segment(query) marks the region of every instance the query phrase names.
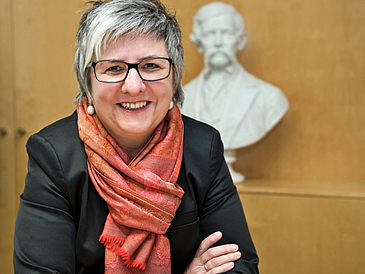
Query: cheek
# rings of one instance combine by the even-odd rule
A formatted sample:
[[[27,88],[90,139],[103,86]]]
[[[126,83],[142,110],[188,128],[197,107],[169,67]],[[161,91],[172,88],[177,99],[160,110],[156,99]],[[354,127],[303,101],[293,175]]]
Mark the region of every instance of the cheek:
[[[102,83],[98,81],[92,75],[91,80],[91,93],[93,100],[94,104],[99,104],[102,102],[107,102],[112,100],[115,95],[115,94],[119,89],[119,85],[115,84],[110,84]]]
[[[174,87],[175,89],[174,83],[171,83],[170,87],[169,85],[169,90],[166,96],[167,96],[169,103],[172,101],[175,93]]]
[[[94,103],[95,103],[95,99],[98,95],[98,83],[94,76],[92,75],[90,75],[90,86],[89,84],[90,89],[90,93],[92,98],[91,98]]]
[[[91,92],[90,92],[94,100],[96,100],[96,98],[100,98],[100,97],[104,98],[108,93],[107,90],[112,90],[113,88],[113,86],[109,84],[102,83],[97,80],[96,79],[93,72],[90,75],[90,84]]]
[[[150,89],[154,94],[160,101],[169,101],[169,103],[172,99],[174,94],[174,84],[172,72],[170,76],[168,79],[164,80],[166,82],[160,82],[162,83],[156,82],[150,82]]]
[[[86,80],[90,91],[91,96],[94,97],[94,91],[95,87],[97,87],[98,82],[95,77],[93,71],[94,70],[90,70],[90,73],[86,76],[88,76]]]
[[[93,86],[95,87],[92,89],[93,102],[95,109],[97,113],[104,112],[104,110],[108,109],[108,107],[107,107],[112,101],[112,95],[110,91],[97,87]]]

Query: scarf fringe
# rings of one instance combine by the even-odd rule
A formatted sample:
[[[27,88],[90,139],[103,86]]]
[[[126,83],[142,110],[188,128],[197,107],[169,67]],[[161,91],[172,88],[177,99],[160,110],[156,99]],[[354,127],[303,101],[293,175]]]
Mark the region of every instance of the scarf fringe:
[[[144,271],[146,267],[146,264],[142,262],[135,260],[131,260],[130,256],[129,255],[123,247],[118,248],[116,245],[122,245],[125,241],[125,239],[112,236],[104,234],[100,236],[99,241],[100,242],[107,248],[113,251],[114,253],[122,258],[126,266],[132,268],[137,268],[142,271]]]

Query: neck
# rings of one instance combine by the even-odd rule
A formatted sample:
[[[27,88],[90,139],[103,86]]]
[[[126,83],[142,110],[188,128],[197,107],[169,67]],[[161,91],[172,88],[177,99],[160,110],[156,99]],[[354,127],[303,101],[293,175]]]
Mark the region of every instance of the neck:
[[[136,157],[143,148],[144,146],[137,148],[129,148],[123,147],[126,152],[131,156],[134,158],[135,157]]]
[[[130,156],[134,157],[139,154],[139,153],[145,146],[149,140],[150,138],[150,136],[144,137],[142,138],[138,136],[131,136],[128,138],[114,138],[120,147],[121,146]]]

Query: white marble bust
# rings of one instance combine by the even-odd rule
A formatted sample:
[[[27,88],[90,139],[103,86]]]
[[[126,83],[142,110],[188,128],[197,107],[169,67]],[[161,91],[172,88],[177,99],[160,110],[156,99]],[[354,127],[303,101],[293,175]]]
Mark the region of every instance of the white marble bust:
[[[242,181],[244,177],[232,170],[232,164],[235,160],[234,150],[241,147],[249,146],[264,137],[281,119],[286,112],[289,106],[288,100],[279,88],[257,78],[245,70],[242,65],[237,62],[236,55],[237,51],[242,50],[246,44],[247,38],[244,29],[244,22],[242,17],[233,6],[220,2],[213,2],[200,8],[194,18],[193,33],[189,36],[200,52],[204,54],[204,68],[196,78],[184,86],[185,100],[182,112],[187,115],[216,127],[220,132],[225,148],[225,155],[235,182]]]

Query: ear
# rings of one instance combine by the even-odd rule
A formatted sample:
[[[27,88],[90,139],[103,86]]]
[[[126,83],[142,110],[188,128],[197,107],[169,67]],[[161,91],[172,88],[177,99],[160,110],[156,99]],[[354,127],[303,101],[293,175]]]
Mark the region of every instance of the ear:
[[[189,37],[191,41],[195,44],[199,53],[204,53],[202,45],[199,38],[198,39],[194,33],[191,33]]]
[[[241,32],[243,33],[237,37],[237,50],[239,51],[243,49],[246,44],[247,40],[247,34],[245,32]]]

